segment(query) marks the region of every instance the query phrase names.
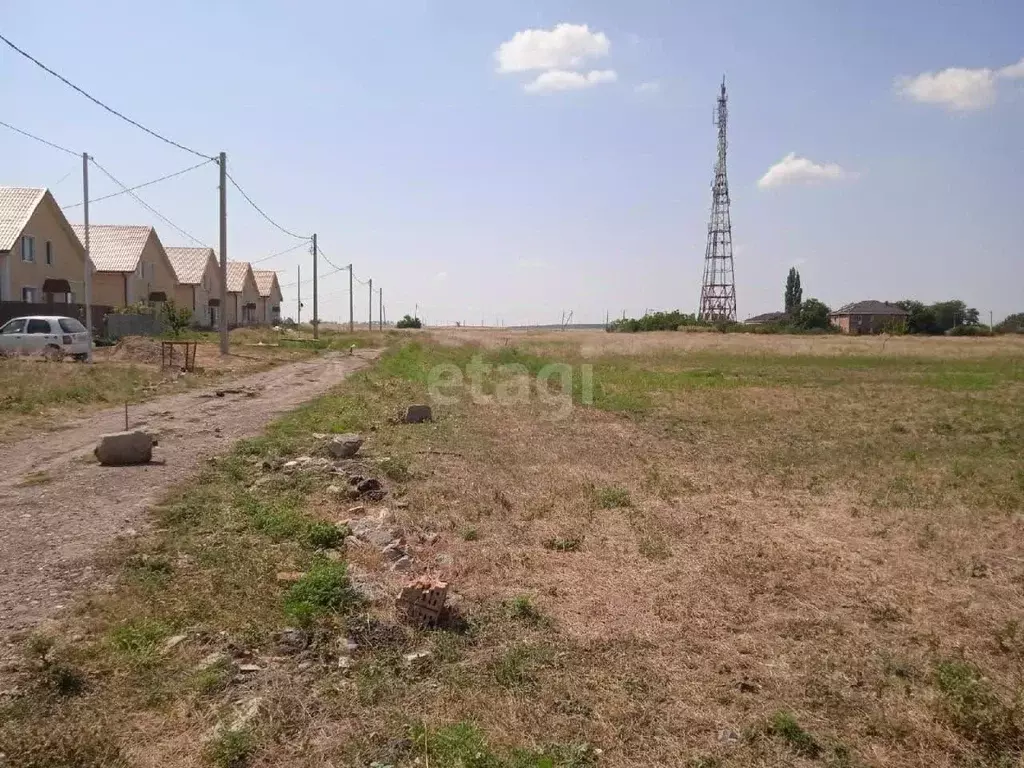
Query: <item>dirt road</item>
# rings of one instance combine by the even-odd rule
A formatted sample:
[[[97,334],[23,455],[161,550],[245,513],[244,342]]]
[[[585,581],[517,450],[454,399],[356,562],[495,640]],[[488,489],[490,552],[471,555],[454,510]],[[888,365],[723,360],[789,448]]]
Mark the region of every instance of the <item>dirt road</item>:
[[[0,448],[0,658],[11,631],[28,628],[61,610],[73,592],[93,581],[92,557],[98,549],[118,535],[143,530],[148,522],[145,511],[173,486],[192,475],[207,457],[225,453],[235,440],[256,435],[273,417],[319,395],[376,357],[377,351],[361,350],[354,356],[326,356],[238,379],[218,386],[259,392],[254,397],[243,393],[213,396],[214,389],[171,396],[129,408],[130,427],[147,426],[160,434],[152,465],[116,468],[102,467],[88,460],[100,434],[124,429],[124,409],[110,409],[78,422],[66,430],[45,433]]]

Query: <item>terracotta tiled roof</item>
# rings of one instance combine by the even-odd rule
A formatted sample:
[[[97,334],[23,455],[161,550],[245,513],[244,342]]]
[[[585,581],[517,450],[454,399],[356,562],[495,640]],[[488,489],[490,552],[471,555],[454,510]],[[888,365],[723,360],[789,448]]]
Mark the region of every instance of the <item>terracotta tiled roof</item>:
[[[0,186],[0,251],[7,251],[11,250],[31,216],[46,194],[46,188],[28,188]]]
[[[254,270],[253,271],[258,290],[260,296],[269,298],[272,292],[275,280],[277,276],[275,271],[271,270]]]
[[[178,283],[188,285],[198,285],[202,282],[209,259],[214,255],[213,249],[202,247],[168,247],[166,251],[176,276]]]
[[[906,315],[910,313],[892,303],[873,300],[866,300],[845,305],[829,314],[834,315],[863,314],[872,315]]]
[[[241,293],[244,289],[244,285],[247,273],[251,270],[250,262],[237,262],[229,261],[227,264],[227,284],[226,288],[227,292],[236,293]]]
[[[97,271],[120,272],[134,272],[147,241],[153,230],[151,226],[129,225],[90,225],[89,230],[90,243],[89,247],[91,259]],[[73,228],[80,241],[84,243],[85,229],[82,224],[72,224]]]

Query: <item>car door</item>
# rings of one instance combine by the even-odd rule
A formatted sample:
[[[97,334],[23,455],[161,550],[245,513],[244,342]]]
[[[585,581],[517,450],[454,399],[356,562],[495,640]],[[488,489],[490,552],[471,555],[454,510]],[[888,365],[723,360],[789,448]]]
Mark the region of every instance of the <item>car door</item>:
[[[17,354],[20,350],[26,323],[26,318],[16,318],[11,320],[0,328],[0,353],[7,355]]]
[[[59,336],[55,340],[50,320],[41,318],[29,318],[27,322],[24,335],[23,348],[30,354],[42,353],[48,344],[59,343]]]

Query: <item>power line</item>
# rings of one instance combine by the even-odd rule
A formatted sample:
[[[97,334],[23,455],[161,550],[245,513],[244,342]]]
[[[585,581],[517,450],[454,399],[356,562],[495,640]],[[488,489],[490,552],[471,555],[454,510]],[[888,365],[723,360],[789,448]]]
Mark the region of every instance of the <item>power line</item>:
[[[268,216],[249,196],[234,179],[229,172],[226,176],[245,199],[259,214],[277,229],[286,234],[297,239],[306,240],[312,239],[310,236],[299,235],[285,228]]]
[[[206,165],[215,161],[212,158],[177,172],[143,183],[122,191],[91,199],[89,203],[95,203],[125,194],[129,194],[134,191],[181,175]],[[67,209],[83,206],[83,201],[63,207]]]
[[[250,264],[256,264],[261,263],[286,254],[304,247],[308,244],[304,242],[290,247],[286,249],[266,257],[256,260],[250,262]]]
[[[89,158],[95,166],[141,205],[174,229],[189,239],[201,246],[210,247],[203,242],[175,224],[152,207],[135,194],[132,190],[127,187],[102,166],[93,159]]]
[[[172,140],[164,136],[119,112],[91,95],[87,92],[41,62],[0,34],[0,39],[15,51],[67,85],[97,105],[114,115],[160,140],[168,144],[203,158],[209,158],[209,155],[204,154]]]
[[[348,270],[347,266],[342,268],[336,268],[332,271],[319,275],[318,281],[324,279],[340,272]],[[300,283],[296,281],[278,286],[282,289],[299,285]],[[301,281],[302,286],[313,282],[312,278]]]
[[[15,132],[58,150],[80,158],[81,153],[75,152],[65,147],[61,146],[2,121],[0,121],[1,125]]]
[[[349,266],[342,267],[338,267],[323,251],[323,249],[318,247],[318,254],[332,267],[337,271],[341,271],[349,269]]]

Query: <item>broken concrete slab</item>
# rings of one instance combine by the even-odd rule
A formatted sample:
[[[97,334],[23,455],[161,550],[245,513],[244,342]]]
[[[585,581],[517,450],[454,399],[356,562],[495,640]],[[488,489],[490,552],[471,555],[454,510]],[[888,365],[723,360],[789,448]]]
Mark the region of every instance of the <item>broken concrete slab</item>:
[[[147,463],[152,460],[153,447],[157,444],[157,440],[148,432],[141,430],[133,430],[101,435],[99,443],[95,449],[94,454],[100,464],[108,466],[123,466]]]

